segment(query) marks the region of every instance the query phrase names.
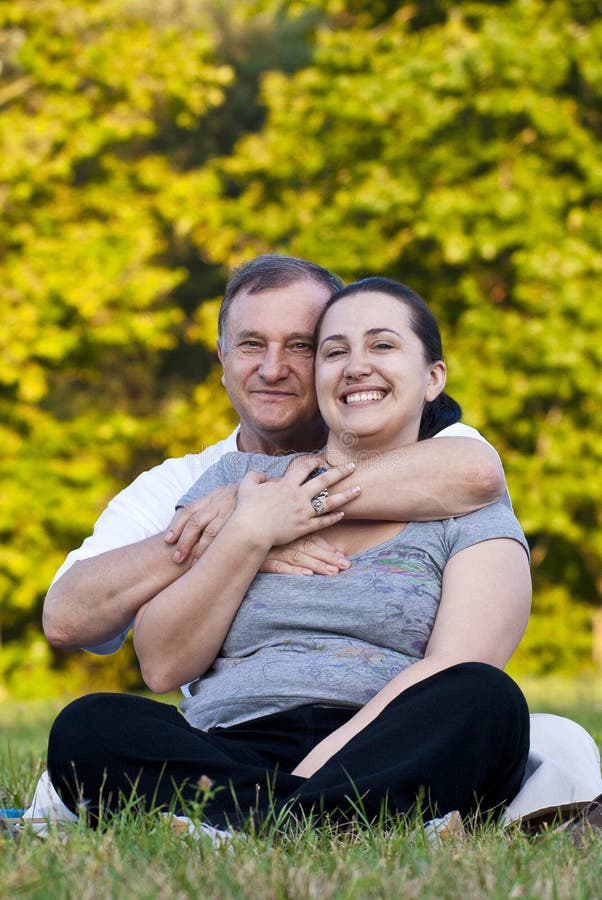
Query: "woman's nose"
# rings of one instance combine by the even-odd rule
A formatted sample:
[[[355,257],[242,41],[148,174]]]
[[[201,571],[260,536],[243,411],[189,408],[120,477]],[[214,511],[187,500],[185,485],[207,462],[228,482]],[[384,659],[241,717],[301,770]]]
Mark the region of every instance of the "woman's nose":
[[[363,351],[358,350],[350,352],[344,370],[344,376],[350,379],[354,379],[370,373],[372,367],[369,359]]]

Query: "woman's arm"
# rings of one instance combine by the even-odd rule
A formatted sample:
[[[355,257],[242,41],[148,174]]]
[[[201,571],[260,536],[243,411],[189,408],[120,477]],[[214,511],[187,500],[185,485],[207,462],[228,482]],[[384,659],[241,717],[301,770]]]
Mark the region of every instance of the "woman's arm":
[[[315,467],[315,459],[303,457],[291,464],[282,478],[267,481],[264,473],[249,472],[240,484],[236,506],[224,526],[199,559],[176,581],[160,591],[140,608],[134,625],[134,644],[145,682],[155,692],[165,692],[200,676],[213,662],[250,584],[270,547],[279,542],[288,542],[304,534],[314,533],[335,523],[343,514],[337,510],[356,494],[356,486],[334,491],[329,496],[330,512],[317,517],[311,505],[311,498],[325,486],[332,487],[352,470],[352,465],[337,467],[312,482],[303,483],[310,470]]]
[[[318,744],[299,764],[292,774],[308,778],[369,723],[397,696],[409,687],[446,668],[462,662],[479,661],[503,668],[516,648],[527,624],[531,600],[531,584],[528,560],[524,548],[516,541],[504,538],[484,541],[457,552],[445,566],[440,605],[424,658],[406,669],[393,679],[346,723]]]

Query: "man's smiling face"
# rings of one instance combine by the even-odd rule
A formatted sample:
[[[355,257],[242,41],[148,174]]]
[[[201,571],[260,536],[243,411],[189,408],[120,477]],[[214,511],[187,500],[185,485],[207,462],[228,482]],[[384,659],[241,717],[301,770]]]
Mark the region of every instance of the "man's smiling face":
[[[218,351],[223,370],[222,382],[241,421],[239,444],[240,450],[272,453],[300,449],[318,449],[325,433],[318,413],[314,384],[314,358],[313,335],[315,323],[330,294],[329,288],[310,279],[303,279],[286,286],[251,294],[243,290],[236,295],[229,310],[223,341]]]

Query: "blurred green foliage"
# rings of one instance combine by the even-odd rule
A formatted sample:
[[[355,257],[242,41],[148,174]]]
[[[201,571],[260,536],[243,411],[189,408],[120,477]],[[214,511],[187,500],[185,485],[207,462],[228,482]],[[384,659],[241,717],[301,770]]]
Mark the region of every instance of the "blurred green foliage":
[[[351,278],[378,272],[405,281],[426,296],[442,323],[451,375],[450,388],[464,406],[465,420],[481,429],[503,454],[515,507],[532,545],[536,595],[533,620],[515,663],[522,671],[579,671],[591,665],[590,614],[602,599],[602,322],[597,294],[602,270],[602,10],[600,2],[428,2],[417,4],[332,0],[6,0],[0,7],[0,282],[2,295],[0,341],[0,679],[12,693],[50,692],[65,682],[134,685],[138,675],[131,656],[100,662],[81,653],[57,660],[39,633],[43,593],[66,552],[85,536],[108,498],[144,468],[168,456],[201,449],[226,434],[234,420],[219,383],[214,351],[216,301],[230,266],[267,249],[307,256]]]

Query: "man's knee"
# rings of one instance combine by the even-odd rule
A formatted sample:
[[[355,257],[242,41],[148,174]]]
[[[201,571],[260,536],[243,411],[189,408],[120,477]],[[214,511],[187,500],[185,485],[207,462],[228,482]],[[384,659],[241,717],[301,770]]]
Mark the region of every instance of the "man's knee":
[[[115,722],[120,715],[121,695],[106,693],[96,693],[79,698],[68,705],[59,713],[51,729],[49,741],[53,742],[60,738],[72,742],[83,730],[98,729],[102,731],[104,722],[109,721]]]
[[[53,782],[60,772],[62,778],[67,777],[67,773],[76,770],[96,757],[104,736],[110,733],[117,723],[124,724],[127,720],[125,707],[122,701],[130,698],[116,694],[98,693],[82,697],[72,702],[59,713],[50,731],[48,747],[48,766]]]

